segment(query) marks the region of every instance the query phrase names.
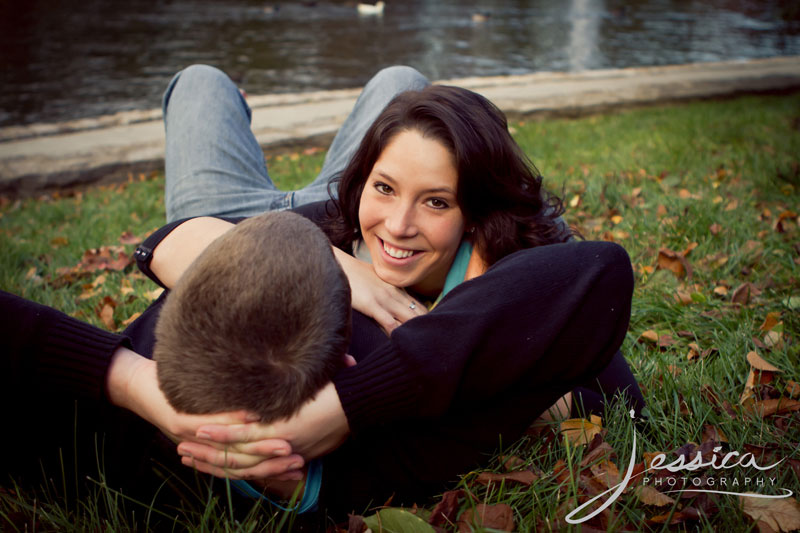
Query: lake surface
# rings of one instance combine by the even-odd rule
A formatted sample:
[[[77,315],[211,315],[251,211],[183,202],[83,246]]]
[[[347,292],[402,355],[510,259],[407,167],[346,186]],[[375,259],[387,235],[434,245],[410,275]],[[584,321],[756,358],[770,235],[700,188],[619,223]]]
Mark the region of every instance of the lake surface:
[[[388,0],[383,16],[359,16],[354,2],[334,1],[273,3],[250,0],[213,1],[207,0],[33,0],[17,2],[0,2],[0,126],[58,121],[135,109],[159,107],[162,91],[175,71],[193,63],[208,63],[224,69],[250,94],[359,87],[379,68],[394,64],[411,64],[432,79],[684,63],[800,54],[800,1],[568,0],[517,1],[509,0],[460,1]],[[489,14],[483,22],[472,20],[475,13]]]

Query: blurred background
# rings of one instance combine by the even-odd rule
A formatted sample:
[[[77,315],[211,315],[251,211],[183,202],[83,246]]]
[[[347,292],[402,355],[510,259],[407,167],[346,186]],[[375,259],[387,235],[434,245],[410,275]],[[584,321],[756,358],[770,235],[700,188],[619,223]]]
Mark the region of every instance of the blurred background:
[[[29,0],[24,2],[0,1],[0,126],[59,121],[159,106],[162,92],[174,72],[193,63],[207,63],[227,71],[250,95],[359,87],[378,69],[393,64],[410,64],[433,79],[674,64],[800,54],[800,0],[637,0],[475,0],[387,0],[382,15],[361,15],[354,1],[287,2],[187,0]]]

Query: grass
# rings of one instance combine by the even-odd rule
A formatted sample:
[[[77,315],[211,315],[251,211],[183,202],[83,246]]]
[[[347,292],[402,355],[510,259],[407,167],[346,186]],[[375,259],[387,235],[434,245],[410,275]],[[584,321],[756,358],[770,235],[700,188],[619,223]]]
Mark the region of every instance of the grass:
[[[565,216],[586,238],[615,240],[628,249],[637,278],[629,331],[623,349],[647,398],[650,421],[637,429],[637,463],[648,453],[673,451],[687,444],[724,438],[723,451],[767,450],[756,458],[761,465],[784,461],[766,474],[775,480],[774,487],[739,487],[737,491],[777,492],[776,486],[800,493],[800,417],[797,410],[759,417],[739,405],[751,367],[745,356],[753,350],[781,370],[755,392],[763,398],[787,397],[787,385],[800,380],[800,231],[798,227],[800,172],[800,93],[676,104],[573,119],[512,122],[515,137],[546,178],[547,187],[562,195],[569,208]],[[96,188],[74,195],[2,202],[0,216],[0,288],[52,306],[102,327],[123,327],[126,320],[149,306],[155,286],[128,266],[122,270],[89,272],[76,267],[89,249],[118,245],[129,255],[135,245],[119,243],[124,231],[141,238],[164,223],[163,176],[134,176],[126,184]],[[604,461],[582,466],[583,458],[602,441],[616,453],[615,465],[623,472],[631,452],[634,428],[623,409],[609,406],[600,436],[589,446],[569,446],[549,426],[500,453],[519,457],[539,478],[531,486],[502,482],[480,485],[476,473],[467,473],[455,487],[475,497],[460,497],[460,511],[482,504],[509,504],[517,530],[557,530],[567,527],[564,516],[597,491],[598,472],[611,466]],[[757,528],[737,496],[692,497],[687,493],[665,505],[653,505],[632,489],[590,524],[595,529],[745,531]],[[194,529],[279,530],[281,517],[252,512],[238,522],[230,517],[223,501],[201,502],[178,519],[181,528],[191,524]],[[66,512],[57,498],[38,502],[9,488],[0,493],[0,516],[13,516],[15,525],[59,530]],[[117,523],[104,522],[96,508],[124,498],[100,490],[94,502],[81,506],[87,529],[146,527],[147,506],[128,502],[115,514]],[[267,161],[281,188],[295,187],[310,180],[320,167],[324,153],[276,156]],[[756,479],[762,472],[739,466],[727,476]],[[708,356],[690,359],[692,343]],[[761,328],[770,313],[779,324]],[[503,473],[499,455],[489,467]],[[772,526],[787,529],[800,526],[778,521]],[[689,266],[692,275],[680,277],[674,273]],[[722,475],[706,467],[705,478]],[[789,516],[775,512],[761,521]],[[646,340],[648,330],[659,340]]]

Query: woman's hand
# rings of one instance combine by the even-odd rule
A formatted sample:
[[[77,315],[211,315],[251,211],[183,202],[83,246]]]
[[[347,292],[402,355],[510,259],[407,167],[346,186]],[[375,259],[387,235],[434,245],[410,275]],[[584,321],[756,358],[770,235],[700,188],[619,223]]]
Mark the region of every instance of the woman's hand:
[[[404,290],[385,282],[379,278],[370,264],[353,257],[334,247],[334,254],[346,275],[351,288],[352,308],[372,318],[389,334],[397,327],[414,317],[427,313],[427,309]]]
[[[224,425],[212,424],[199,427],[194,442],[180,442],[179,452],[195,464],[198,470],[215,474],[223,471],[230,477],[248,479],[270,477],[277,468],[274,463],[278,460],[270,454],[272,442],[276,439],[286,439],[291,445],[292,451],[303,456],[305,461],[327,454],[343,443],[349,432],[347,420],[333,383],[328,383],[314,399],[304,405],[293,417],[270,424],[250,423]],[[299,471],[295,477],[285,476],[276,479],[299,479]],[[216,445],[210,446],[197,441],[213,441]],[[301,461],[293,465],[298,469],[304,465]],[[228,446],[223,452],[219,446]]]
[[[155,426],[175,442],[185,441],[213,449],[217,452],[225,454],[225,445],[196,437],[198,429],[204,426],[224,427],[245,424],[254,417],[243,411],[205,415],[190,415],[175,411],[164,396],[158,385],[156,370],[157,363],[123,347],[117,349],[112,359],[107,378],[107,387],[109,398],[115,405],[129,409]],[[302,467],[303,459],[299,455],[293,454],[289,443],[280,439],[267,439],[259,442],[258,451],[262,462],[267,457],[271,459],[260,471],[261,477],[275,476]],[[192,462],[185,457],[183,463],[192,466]]]

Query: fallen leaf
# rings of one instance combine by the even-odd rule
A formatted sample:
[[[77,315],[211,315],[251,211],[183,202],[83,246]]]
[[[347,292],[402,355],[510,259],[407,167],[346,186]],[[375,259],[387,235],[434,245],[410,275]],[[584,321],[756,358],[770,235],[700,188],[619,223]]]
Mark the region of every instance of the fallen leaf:
[[[121,325],[126,326],[127,326],[134,322],[142,313],[140,312],[136,312],[127,319],[122,322]]]
[[[482,485],[487,485],[495,483],[499,484],[504,481],[506,485],[515,485],[530,486],[539,478],[534,473],[528,470],[522,470],[524,471],[519,471],[503,473],[497,473],[483,472],[478,475],[475,482]]]
[[[160,297],[164,290],[163,288],[158,288],[151,291],[147,292],[144,293],[145,298],[151,301],[155,300]]]
[[[716,287],[713,290],[714,293],[720,296],[724,296],[728,294],[728,289],[725,285],[720,285]]]
[[[119,237],[119,242],[124,245],[137,245],[141,243],[142,239],[134,235],[130,231],[126,231]]]
[[[683,255],[668,249],[664,248],[659,250],[657,260],[657,269],[663,269],[671,271],[676,277],[681,278],[686,277],[691,278],[692,274],[692,270],[688,261]]]
[[[763,340],[764,344],[770,349],[781,349],[783,340],[782,333],[773,329],[765,334]]]
[[[763,418],[777,414],[783,414],[791,412],[800,411],[800,401],[786,398],[758,400],[749,405],[748,410],[755,415]]]
[[[747,355],[747,360],[750,365],[754,368],[761,371],[766,372],[782,373],[783,371],[771,364],[766,361],[762,358],[754,351],[750,351]]]
[[[490,505],[481,503],[476,505],[474,509],[468,509],[464,511],[458,521],[459,531],[469,532],[473,531],[473,525],[482,528],[489,528],[504,531],[514,531],[513,510],[509,505],[505,504]]]
[[[724,210],[726,211],[730,211],[734,210],[738,208],[738,201],[737,199],[733,199],[732,201],[727,204]]]
[[[668,505],[672,505],[676,502],[674,499],[660,492],[656,489],[648,485],[640,485],[634,491],[634,493],[641,503],[645,505],[651,505],[659,507]]]
[[[710,424],[704,424],[702,434],[702,441],[705,442],[711,441],[714,442],[729,442],[725,434],[717,427]]]
[[[621,477],[617,466],[612,461],[605,460],[601,462],[593,465],[590,468],[595,480],[602,484],[604,489],[608,488],[612,488],[616,486],[620,483]]]
[[[641,334],[639,338],[639,343],[643,340],[649,341],[654,343],[658,343],[658,337],[659,337],[657,332],[653,330],[646,330]]]
[[[750,301],[751,297],[757,296],[760,292],[752,283],[746,282],[738,287],[733,293],[731,298],[732,302],[743,305],[747,305]]]
[[[369,530],[369,529],[364,520],[363,516],[360,515],[348,514],[348,524],[347,533],[364,533]]]
[[[658,515],[651,518],[648,521],[652,523],[674,525],[681,524],[687,521],[693,521],[700,520],[701,516],[697,510],[691,507],[686,507],[680,511]]]
[[[677,290],[675,294],[675,299],[679,304],[684,305],[689,305],[695,302],[694,301],[690,293],[681,290]]]
[[[579,446],[587,444],[602,430],[602,418],[596,415],[591,415],[591,421],[580,418],[570,419],[562,421],[559,427],[561,435],[564,435],[569,443],[575,446]]]
[[[760,327],[759,330],[763,332],[768,332],[776,325],[780,322],[780,318],[781,314],[778,310],[767,314],[766,318]]]
[[[55,247],[62,247],[67,245],[68,241],[66,237],[60,236],[52,239],[51,238],[50,244]]]
[[[796,398],[800,397],[800,383],[790,380],[786,384],[786,393],[792,398]]]
[[[98,315],[102,322],[106,327],[108,329],[112,331],[116,330],[116,324],[113,318],[114,308],[109,304],[105,304]]]
[[[691,242],[684,250],[681,254],[685,257],[700,244],[696,242]]]
[[[722,226],[717,223],[713,223],[709,228],[710,233],[715,236],[719,234],[722,230]]]
[[[743,512],[756,521],[763,521],[769,525],[773,530],[784,532],[800,529],[800,503],[796,500],[792,498],[770,499],[759,498],[760,495],[750,492],[739,495],[739,500],[741,504]]]
[[[460,505],[460,500],[464,495],[464,490],[452,490],[444,493],[441,500],[434,508],[428,521],[434,526],[444,526],[455,523]]]

